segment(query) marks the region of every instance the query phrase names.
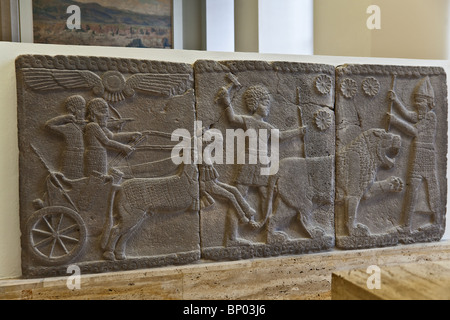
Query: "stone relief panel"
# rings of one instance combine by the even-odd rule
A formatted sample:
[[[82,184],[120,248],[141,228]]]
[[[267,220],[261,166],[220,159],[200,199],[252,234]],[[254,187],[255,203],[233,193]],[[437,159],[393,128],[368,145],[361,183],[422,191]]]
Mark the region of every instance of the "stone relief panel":
[[[200,170],[201,221],[202,257],[209,260],[231,260],[312,252],[329,249],[334,246],[334,125],[334,66],[278,62],[246,61],[196,61],[194,68],[197,100],[196,104],[198,124],[201,128],[204,148],[203,160],[212,157],[214,163]]]
[[[76,263],[84,273],[113,271],[192,262],[200,259],[198,171],[196,165],[185,163],[177,165],[172,161],[172,132],[181,127],[192,133],[195,116],[195,101],[192,66],[184,64],[94,57],[55,56],[19,56],[16,61],[18,92],[18,118],[20,165],[20,214],[22,237],[22,266],[24,276],[66,275],[67,265]]]
[[[440,68],[360,65],[347,65],[337,68],[336,116],[336,243],[338,247],[346,249],[378,247],[407,243],[436,241],[444,234],[447,190],[446,171],[447,137],[447,95],[446,76],[444,70]]]
[[[97,57],[24,55],[16,59],[18,118],[22,268],[24,277],[65,276],[69,265],[76,264],[84,274],[213,261],[221,261],[317,252],[326,250],[367,248],[439,240],[444,233],[447,189],[446,171],[447,137],[447,96],[446,75],[443,68],[360,65],[335,66],[301,63],[254,61],[220,61],[199,60],[193,65],[155,61]]]

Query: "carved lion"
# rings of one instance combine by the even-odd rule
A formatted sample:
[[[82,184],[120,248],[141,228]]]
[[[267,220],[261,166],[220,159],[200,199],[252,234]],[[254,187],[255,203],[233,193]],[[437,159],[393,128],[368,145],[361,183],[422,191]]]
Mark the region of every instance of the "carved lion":
[[[369,129],[361,134],[353,141],[337,152],[336,159],[336,201],[343,201],[345,207],[346,221],[350,235],[369,235],[370,233],[367,227],[361,224],[356,222],[357,211],[361,199],[365,199],[379,193],[388,192],[402,192],[404,184],[400,178],[393,176],[383,181],[376,182],[376,176],[379,168],[389,169],[393,167],[395,163],[395,158],[400,150],[401,144],[401,140],[400,136],[387,132],[382,129]]]

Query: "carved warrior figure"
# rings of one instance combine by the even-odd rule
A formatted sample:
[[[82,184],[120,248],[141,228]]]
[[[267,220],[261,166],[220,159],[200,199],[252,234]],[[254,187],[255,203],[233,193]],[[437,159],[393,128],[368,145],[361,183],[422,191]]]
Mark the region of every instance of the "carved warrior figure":
[[[388,114],[391,125],[395,127],[408,136],[413,137],[412,148],[412,158],[410,166],[408,168],[407,186],[400,231],[411,232],[411,220],[416,208],[416,203],[422,183],[426,183],[426,189],[429,206],[434,216],[434,224],[441,224],[439,193],[440,194],[437,172],[435,143],[437,123],[436,115],[433,109],[435,105],[435,101],[434,91],[428,76],[419,81],[413,93],[414,103],[416,111],[410,111],[409,108],[405,107],[392,89],[387,96],[393,103],[397,111],[401,114],[402,119],[391,113]]]
[[[78,95],[69,96],[65,101],[65,106],[69,114],[58,116],[47,121],[45,125],[46,127],[62,136],[66,145],[61,155],[62,163],[60,171],[69,179],[76,179],[84,177],[84,163],[83,159],[84,153],[84,128],[86,124],[85,118],[86,102],[82,96]]]
[[[269,116],[271,104],[271,96],[265,87],[260,85],[251,86],[245,92],[243,97],[245,106],[252,115],[236,115],[231,103],[230,92],[237,87],[233,84],[229,87],[222,87],[219,91],[217,95],[216,101],[224,107],[227,118],[230,124],[245,130],[251,129],[255,130],[266,129],[269,134],[275,127],[264,120]],[[239,192],[246,198],[250,187],[257,187],[263,210],[265,211],[267,206],[267,187],[269,180],[269,175],[260,175],[261,163],[256,164],[248,164],[240,165],[238,169],[239,170],[234,182]],[[238,221],[231,208],[227,213],[227,221],[228,225],[226,239],[228,245],[248,245],[249,241],[239,238],[237,233],[238,225]],[[305,135],[306,127],[302,127],[294,129],[280,132],[279,139],[282,141],[295,136],[297,137]],[[268,133],[266,145],[269,145],[270,137]],[[246,149],[246,153],[250,152]]]
[[[394,157],[398,154],[401,144],[401,138],[397,135],[391,133],[387,133],[384,129],[374,129],[370,129],[360,134],[357,138],[337,152],[336,159],[336,166],[337,170],[336,175],[336,201],[343,201],[344,205],[348,230],[350,236],[369,236],[370,232],[367,226],[357,222],[357,213],[359,204],[361,200],[380,193],[384,191],[393,192],[401,192],[403,189],[403,181],[398,177],[391,177],[386,180],[380,181],[376,181],[377,170],[381,167],[388,169],[393,167],[395,163]]]
[[[113,133],[107,128],[107,124],[109,117],[109,110],[107,102],[101,98],[95,98],[88,103],[88,112],[90,122],[86,125],[85,132],[85,136],[86,150],[85,154],[86,168],[86,176],[99,173],[105,176],[108,172],[107,148],[115,150],[127,155],[133,152],[133,148],[126,144],[116,141],[116,139],[126,140],[130,141],[136,139],[142,135],[138,132],[120,133]]]

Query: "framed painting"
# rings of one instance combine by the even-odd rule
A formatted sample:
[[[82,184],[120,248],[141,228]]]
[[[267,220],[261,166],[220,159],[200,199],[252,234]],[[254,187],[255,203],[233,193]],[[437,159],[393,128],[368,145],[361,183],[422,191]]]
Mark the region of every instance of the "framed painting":
[[[173,48],[173,0],[133,0],[129,1],[115,0],[79,0],[75,1],[43,0],[32,0],[33,24],[33,43],[109,46],[152,48]]]

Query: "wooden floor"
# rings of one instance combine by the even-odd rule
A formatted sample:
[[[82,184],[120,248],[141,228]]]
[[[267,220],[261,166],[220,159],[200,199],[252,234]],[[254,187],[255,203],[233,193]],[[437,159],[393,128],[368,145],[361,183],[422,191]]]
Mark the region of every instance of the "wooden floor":
[[[295,256],[216,263],[202,263],[194,265],[141,270],[113,273],[81,275],[80,289],[68,289],[67,282],[74,284],[69,277],[24,280],[20,279],[0,280],[0,299],[122,299],[174,299],[191,300],[214,299],[226,300],[251,299],[266,299],[270,300],[281,299],[331,299],[331,284],[333,272],[344,283],[344,275],[355,275],[364,286],[370,274],[364,273],[369,265],[377,265],[382,269],[382,285],[388,290],[388,277],[390,270],[401,273],[406,280],[410,271],[408,263],[433,263],[433,270],[447,270],[450,259],[450,241],[442,241],[438,243],[403,245],[389,248],[348,251],[335,250],[323,253]],[[424,285],[431,281],[441,281],[439,277],[431,280],[424,278],[416,278],[417,283]],[[400,296],[393,293],[383,298],[397,298]],[[342,298],[357,298],[357,292],[348,297],[338,296]],[[384,269],[391,266],[395,269]],[[423,290],[416,290],[423,294]]]

